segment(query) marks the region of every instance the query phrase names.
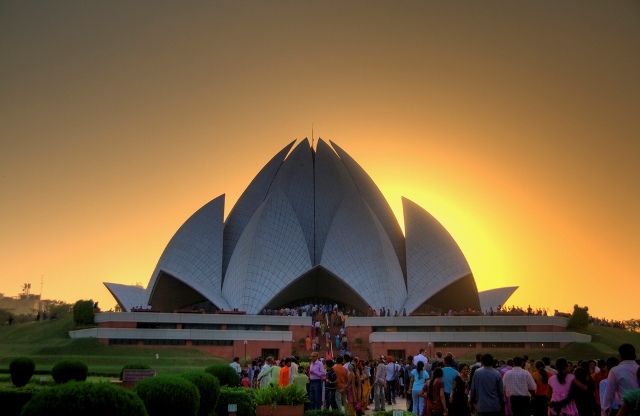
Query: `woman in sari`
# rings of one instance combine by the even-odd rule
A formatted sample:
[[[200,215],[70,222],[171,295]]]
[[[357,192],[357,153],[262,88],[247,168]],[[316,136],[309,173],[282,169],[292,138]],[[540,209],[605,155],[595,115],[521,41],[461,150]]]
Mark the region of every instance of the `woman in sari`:
[[[444,392],[444,384],[442,380],[443,372],[442,368],[439,367],[433,370],[433,374],[428,384],[425,384],[419,395],[424,399],[424,403],[422,416],[447,416],[448,414],[446,400]]]
[[[367,361],[364,362],[364,365],[362,365],[362,361],[358,361],[358,365],[361,370],[361,376],[362,394],[361,392],[362,409],[366,409],[370,403],[369,399],[371,390],[370,378],[369,369],[369,362]]]

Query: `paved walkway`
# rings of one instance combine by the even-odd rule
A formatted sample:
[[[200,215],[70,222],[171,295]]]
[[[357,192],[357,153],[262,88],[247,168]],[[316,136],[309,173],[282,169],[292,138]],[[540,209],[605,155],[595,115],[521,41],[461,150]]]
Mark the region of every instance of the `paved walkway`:
[[[391,410],[406,410],[406,399],[404,398],[399,397],[397,398],[396,399],[396,404],[390,405],[386,405],[385,408],[386,411]],[[364,415],[371,415],[374,413],[373,410],[374,407],[373,404],[369,404],[369,409],[365,411]]]

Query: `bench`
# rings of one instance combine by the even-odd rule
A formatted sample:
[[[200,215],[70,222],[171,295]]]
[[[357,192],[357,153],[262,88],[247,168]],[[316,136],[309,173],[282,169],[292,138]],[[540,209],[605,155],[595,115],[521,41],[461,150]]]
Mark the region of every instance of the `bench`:
[[[134,387],[138,382],[146,378],[153,377],[156,375],[156,371],[148,369],[124,369],[123,374],[121,385],[126,389],[130,389]]]

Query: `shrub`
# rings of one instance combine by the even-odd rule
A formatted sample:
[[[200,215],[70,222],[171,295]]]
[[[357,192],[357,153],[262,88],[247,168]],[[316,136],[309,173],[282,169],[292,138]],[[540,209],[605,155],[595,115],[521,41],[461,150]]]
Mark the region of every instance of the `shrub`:
[[[29,384],[21,388],[10,387],[0,388],[0,402],[2,405],[2,416],[19,416],[24,406],[33,396],[35,394],[41,390],[47,388],[34,384]]]
[[[215,409],[215,415],[227,415],[228,413],[227,409],[228,404],[237,404],[237,415],[248,416],[255,416],[255,404],[252,394],[253,390],[237,387],[226,387],[222,386],[220,390],[220,396]]]
[[[73,309],[73,313],[74,323],[77,325],[90,325],[94,323],[94,313],[93,308],[94,302],[91,300],[79,300],[74,304]]]
[[[27,357],[18,357],[11,361],[9,368],[11,376],[12,383],[17,387],[22,387],[26,385],[30,380],[34,373],[35,369],[35,362],[31,358]]]
[[[231,367],[227,364],[215,364],[205,368],[204,371],[218,378],[219,382],[221,386],[236,387],[240,386],[240,379],[236,371]]]
[[[306,403],[308,400],[306,389],[304,389],[295,384],[292,384],[285,387],[281,387],[274,385],[269,385],[254,392],[254,399],[256,404],[265,405],[297,405]]]
[[[211,414],[215,408],[220,395],[220,385],[218,379],[210,374],[203,371],[188,371],[179,375],[194,384],[198,388],[200,395],[200,403],[198,413],[199,416],[207,416]]]
[[[109,383],[81,383],[71,382],[64,384],[45,388],[34,395],[30,401],[24,406],[21,415],[26,416],[60,415],[73,416],[147,416],[144,404],[141,399],[131,392]]]
[[[119,378],[122,382],[123,378],[124,370],[127,369],[134,369],[147,370],[152,368],[149,365],[141,363],[134,363],[130,364],[126,364],[121,370],[119,376]]]
[[[51,372],[52,377],[56,383],[61,384],[72,380],[77,381],[85,381],[88,374],[88,368],[86,364],[80,361],[70,360],[64,360],[55,364],[52,369]]]
[[[149,416],[178,415],[193,416],[197,415],[200,399],[200,395],[197,387],[192,383],[183,378],[173,375],[160,375],[155,377],[147,378],[141,381],[134,387],[133,391],[141,398],[144,403]]]

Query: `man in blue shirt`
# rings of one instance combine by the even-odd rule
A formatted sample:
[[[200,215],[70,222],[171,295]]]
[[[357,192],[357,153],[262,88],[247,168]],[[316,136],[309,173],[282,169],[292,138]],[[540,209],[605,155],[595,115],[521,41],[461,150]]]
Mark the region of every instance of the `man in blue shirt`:
[[[504,397],[503,382],[499,372],[492,367],[493,363],[493,356],[490,354],[484,354],[481,359],[482,367],[476,370],[472,379],[469,394],[472,402],[476,407],[478,411],[478,416],[498,416],[503,413],[504,405]]]
[[[444,358],[444,362],[442,382],[444,383],[444,392],[447,405],[449,407],[449,399],[452,391],[454,379],[459,375],[458,370],[452,367],[453,357],[447,354]]]

